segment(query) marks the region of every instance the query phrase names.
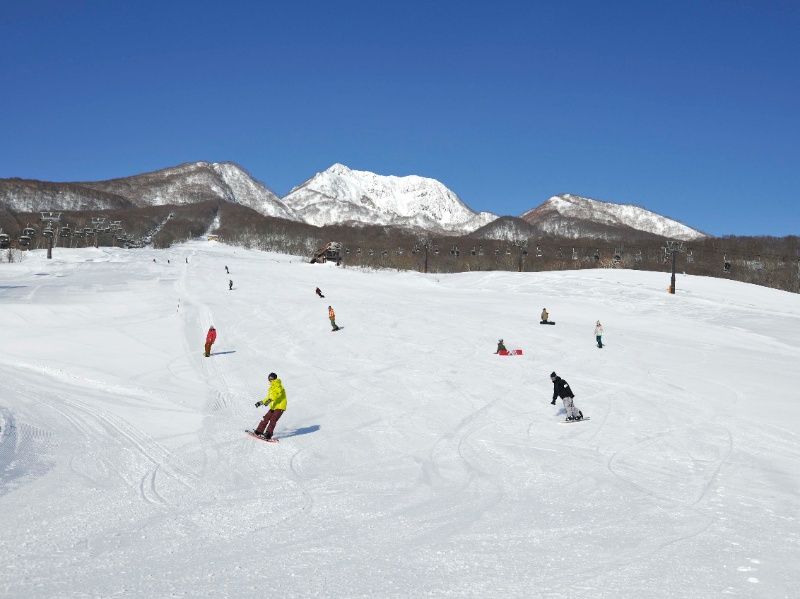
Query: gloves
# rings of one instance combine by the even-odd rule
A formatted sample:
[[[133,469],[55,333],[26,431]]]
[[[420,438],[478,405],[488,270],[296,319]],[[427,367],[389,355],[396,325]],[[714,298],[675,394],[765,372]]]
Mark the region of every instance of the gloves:
[[[556,401],[554,398],[551,402],[551,405],[555,405]]]
[[[263,402],[259,401],[255,403],[255,407],[257,408],[261,406]]]

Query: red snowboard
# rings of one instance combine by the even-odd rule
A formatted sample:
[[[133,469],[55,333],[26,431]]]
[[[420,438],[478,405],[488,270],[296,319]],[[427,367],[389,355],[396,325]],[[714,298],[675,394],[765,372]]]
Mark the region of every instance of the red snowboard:
[[[523,351],[521,349],[517,349],[515,350],[502,350],[498,352],[498,355],[506,356],[509,355],[522,355]]]

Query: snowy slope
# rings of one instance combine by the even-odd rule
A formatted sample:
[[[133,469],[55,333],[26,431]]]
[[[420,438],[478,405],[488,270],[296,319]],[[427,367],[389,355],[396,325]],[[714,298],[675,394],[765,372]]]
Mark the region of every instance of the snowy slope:
[[[352,170],[342,164],[336,164],[294,189],[283,198],[284,202],[304,218],[307,222],[318,226],[343,223],[357,223],[398,226],[463,233],[470,232],[494,220],[497,216],[486,212],[476,213],[470,209],[450,190],[436,180],[417,176],[398,177],[377,175],[370,172]]]
[[[107,181],[74,183],[53,183],[12,179],[0,180],[0,201],[15,211],[108,209],[135,206],[139,207],[170,204],[188,204],[208,200],[236,203],[249,207],[265,215],[295,220],[299,220],[297,215],[261,183],[256,181],[238,165],[231,163],[194,162],[149,173]]]
[[[0,356],[0,596],[31,599],[61,597],[156,597],[407,598],[411,597],[588,598],[796,597],[800,483],[800,405],[795,399],[800,380],[800,307],[794,294],[719,279],[679,276],[676,295],[667,294],[667,275],[618,269],[538,273],[478,272],[444,276],[355,270],[307,264],[305,259],[253,252],[212,242],[193,242],[166,250],[55,250],[52,261],[33,250],[21,264],[0,264],[0,322],[5,350]],[[276,428],[282,443],[272,446],[243,435],[265,412],[252,405],[266,394],[268,372],[277,371],[288,392],[288,410]],[[550,405],[552,369],[568,379],[589,422],[562,425],[563,410]],[[211,358],[201,356],[205,333],[212,322],[220,333]],[[505,358],[492,354],[500,337],[525,355]],[[605,327],[606,349],[596,349],[592,331],[598,318]],[[343,330],[332,335],[326,314],[330,303]],[[544,306],[557,326],[536,324]]]
[[[550,197],[544,204],[520,216],[525,220],[540,227],[544,232],[557,235],[577,237],[587,224],[598,224],[608,227],[622,229],[628,228],[654,234],[662,237],[688,241],[705,237],[704,233],[671,219],[634,205],[605,202],[568,194]]]

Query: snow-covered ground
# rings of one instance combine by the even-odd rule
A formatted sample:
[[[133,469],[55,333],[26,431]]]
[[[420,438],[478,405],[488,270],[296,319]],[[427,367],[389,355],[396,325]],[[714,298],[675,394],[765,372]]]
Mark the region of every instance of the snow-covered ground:
[[[723,280],[679,276],[676,295],[667,294],[668,274],[616,270],[537,273],[480,272],[451,275],[357,271],[198,240],[167,250],[56,249],[52,260],[35,250],[21,263],[0,266],[0,596],[18,598],[92,597],[589,598],[799,597],[800,565],[800,303],[797,295]],[[289,406],[277,429],[280,444],[270,445],[243,434],[266,412],[253,404],[266,395],[268,372],[276,371],[287,389]],[[562,425],[563,409],[550,405],[552,369],[569,381],[588,422]],[[201,355],[206,332],[213,323],[220,334],[209,359]],[[606,348],[596,348],[592,331],[598,318],[604,324]],[[498,338],[523,356],[494,356]],[[331,334],[327,306],[333,305],[342,332]],[[544,306],[557,326],[537,324]]]

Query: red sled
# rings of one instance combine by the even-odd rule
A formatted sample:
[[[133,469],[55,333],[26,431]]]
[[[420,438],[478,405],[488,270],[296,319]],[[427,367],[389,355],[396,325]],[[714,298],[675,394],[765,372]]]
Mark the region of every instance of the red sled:
[[[509,355],[522,355],[523,351],[521,349],[517,349],[515,350],[502,350],[498,352],[498,355],[506,356]]]

